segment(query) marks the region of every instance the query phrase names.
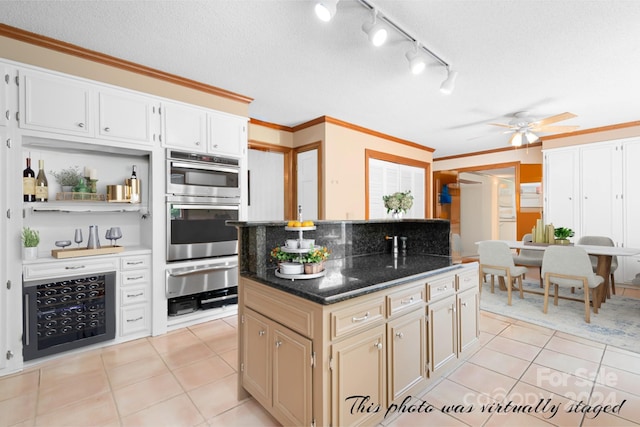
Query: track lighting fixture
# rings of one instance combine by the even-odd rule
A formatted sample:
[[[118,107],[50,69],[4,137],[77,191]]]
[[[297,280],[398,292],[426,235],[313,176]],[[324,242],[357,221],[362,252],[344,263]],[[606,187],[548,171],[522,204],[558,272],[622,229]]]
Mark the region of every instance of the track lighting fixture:
[[[409,62],[411,72],[416,75],[422,73],[426,67],[426,63],[424,59],[418,54],[419,43],[416,41],[414,49],[408,51],[405,56]]]
[[[362,30],[367,34],[369,39],[373,45],[377,47],[383,45],[387,39],[388,31],[381,22],[377,22],[377,10],[373,8],[373,18],[372,22],[366,23],[362,26]]]
[[[452,93],[455,87],[455,81],[457,77],[458,72],[451,70],[447,65],[447,77],[443,82],[440,87],[441,94],[442,93],[447,95]]]
[[[335,15],[337,7],[338,0],[323,0],[317,2],[314,10],[318,18],[323,21],[326,22],[330,21]]]

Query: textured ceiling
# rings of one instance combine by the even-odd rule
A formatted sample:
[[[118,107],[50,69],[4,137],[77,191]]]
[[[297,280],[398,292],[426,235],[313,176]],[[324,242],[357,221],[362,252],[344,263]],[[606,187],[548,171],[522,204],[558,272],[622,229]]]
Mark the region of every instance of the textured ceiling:
[[[360,28],[370,17],[370,11],[355,0],[340,0],[335,18],[327,24],[315,18],[312,0],[212,0],[208,1],[0,1],[0,22],[251,97],[250,117],[291,127],[322,115],[326,115],[437,149],[434,158],[507,146],[509,136],[487,122],[508,122],[513,113],[525,110],[538,119],[570,110],[579,117],[559,123],[584,129],[638,120],[640,109],[640,1],[514,0],[370,0],[387,16],[426,45],[459,72],[455,91],[447,97],[437,90],[446,76],[445,68],[430,60],[425,74],[411,76],[404,54],[412,45],[392,30],[387,45],[374,49]]]

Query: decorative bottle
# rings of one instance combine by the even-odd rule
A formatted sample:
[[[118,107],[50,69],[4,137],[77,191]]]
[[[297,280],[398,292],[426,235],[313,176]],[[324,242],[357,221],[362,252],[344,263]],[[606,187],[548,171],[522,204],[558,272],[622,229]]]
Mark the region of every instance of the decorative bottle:
[[[36,201],[41,202],[48,202],[48,182],[44,170],[44,161],[39,159],[39,171],[35,181],[35,197]]]
[[[26,167],[23,172],[23,202],[36,202],[36,183],[35,174],[31,166],[31,160],[30,155],[26,159]]]
[[[137,169],[136,165],[132,165],[132,173],[130,179],[130,185],[131,189],[130,202],[133,203],[138,203],[140,199],[140,188],[136,170]]]

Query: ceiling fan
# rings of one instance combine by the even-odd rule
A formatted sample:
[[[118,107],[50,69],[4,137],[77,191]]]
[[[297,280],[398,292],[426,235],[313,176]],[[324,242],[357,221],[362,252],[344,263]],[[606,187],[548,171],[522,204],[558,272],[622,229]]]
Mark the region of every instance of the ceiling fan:
[[[513,134],[509,140],[510,144],[516,147],[521,146],[524,140],[528,143],[532,143],[538,140],[539,138],[536,132],[551,133],[564,133],[576,130],[580,126],[564,125],[555,125],[551,126],[551,124],[577,117],[574,113],[566,112],[551,116],[538,120],[532,117],[526,112],[519,112],[514,114],[513,118],[507,124],[499,123],[489,123],[489,125],[503,127],[509,130],[504,132]]]

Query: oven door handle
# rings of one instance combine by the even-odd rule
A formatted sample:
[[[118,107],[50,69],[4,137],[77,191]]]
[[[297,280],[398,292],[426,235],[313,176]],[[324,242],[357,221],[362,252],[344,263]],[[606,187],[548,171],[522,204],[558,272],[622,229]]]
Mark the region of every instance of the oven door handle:
[[[203,210],[214,209],[237,210],[239,210],[239,206],[217,205],[190,205],[192,204],[184,205],[178,205],[172,204],[170,208],[177,209],[187,209],[192,210],[201,209]]]
[[[222,166],[211,166],[198,164],[196,168],[193,164],[186,163],[176,162],[171,162],[171,167],[182,168],[186,169],[199,170],[217,171],[224,172],[239,174],[239,169],[226,167]]]
[[[230,270],[239,266],[236,264],[230,264],[232,265],[216,266],[207,266],[203,268],[191,270],[185,272],[177,273],[173,273],[169,272],[168,274],[173,277],[182,277],[197,274],[222,270]]]

